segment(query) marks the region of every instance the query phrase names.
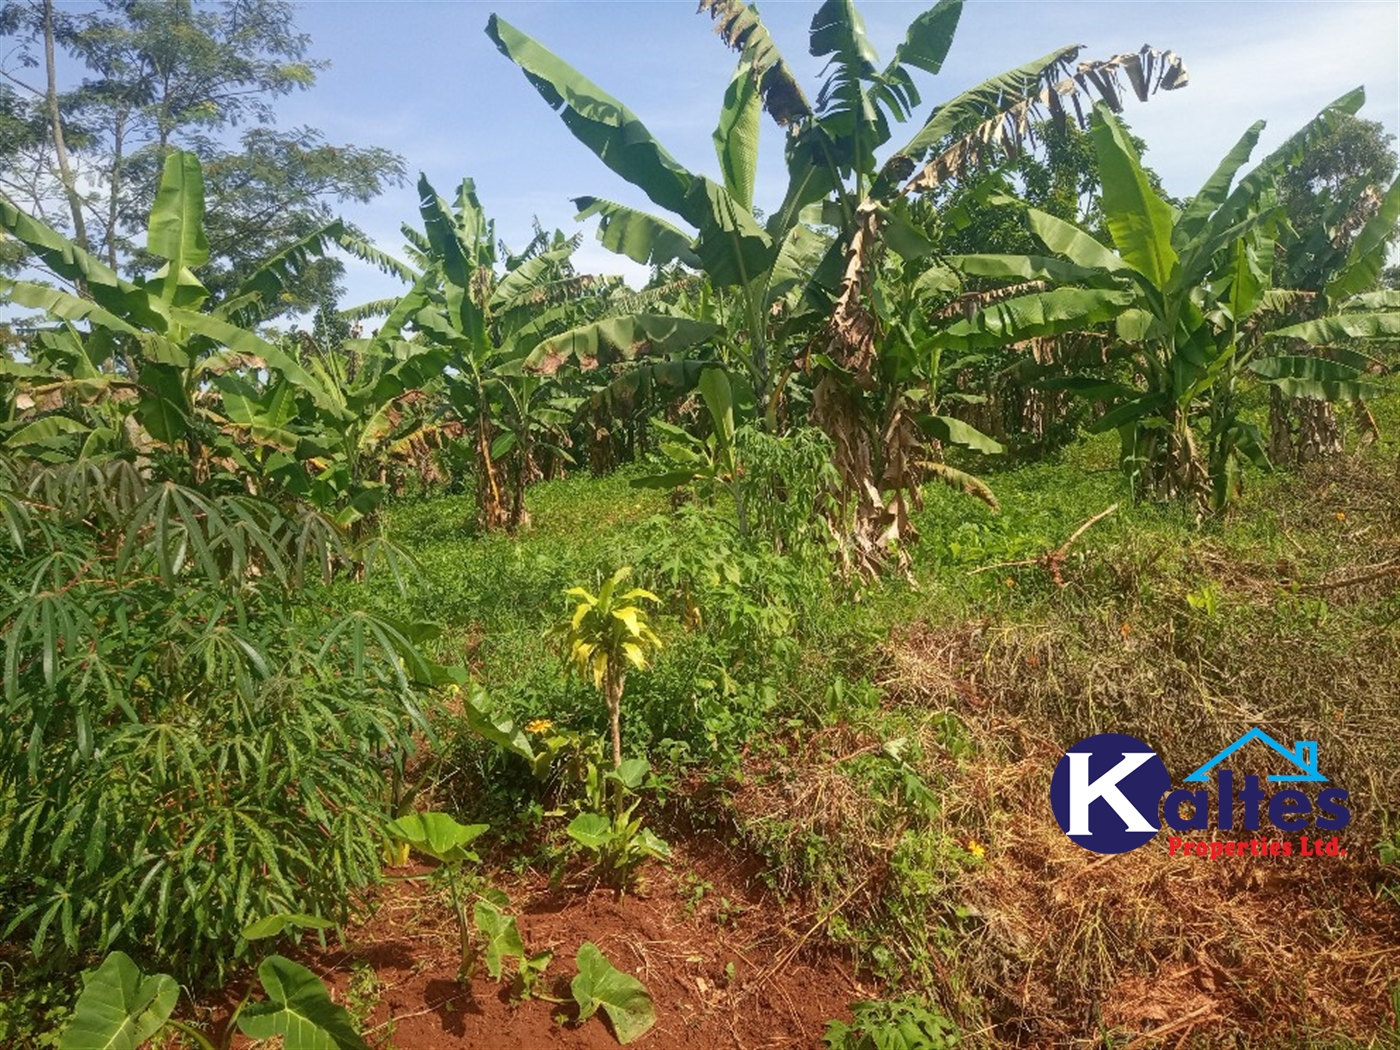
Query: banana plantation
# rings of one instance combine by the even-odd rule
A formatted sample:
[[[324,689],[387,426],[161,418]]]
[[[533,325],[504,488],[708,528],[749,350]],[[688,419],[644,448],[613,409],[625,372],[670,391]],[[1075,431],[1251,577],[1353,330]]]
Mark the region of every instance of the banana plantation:
[[[321,68],[281,0],[1,3],[0,294],[0,1046],[87,1048],[772,1047],[886,1050],[1400,1047],[1400,296],[1398,159],[1362,88],[1311,101],[1301,127],[1252,125],[1173,197],[1131,122],[1213,88],[1188,76],[1189,52],[1060,48],[970,85],[955,75],[963,0],[917,10],[882,56],[852,0],[813,2],[807,35],[790,38],[743,0],[702,0],[691,29],[733,72],[706,106],[714,154],[699,171],[603,84],[621,78],[605,56],[490,14],[479,78],[534,116],[513,134],[563,136],[548,181],[577,214],[567,229],[507,224],[478,172],[439,186],[379,147],[331,146],[316,129],[278,130],[270,117]],[[1124,760],[1152,758],[1171,778],[1147,799],[1145,846],[1103,846],[1143,805]],[[388,239],[355,225],[355,208],[403,183],[419,203]],[[354,272],[395,290],[363,304],[343,300]],[[1099,739],[1128,742],[1099,767],[1074,752]],[[1337,825],[1312,780],[1347,804]]]

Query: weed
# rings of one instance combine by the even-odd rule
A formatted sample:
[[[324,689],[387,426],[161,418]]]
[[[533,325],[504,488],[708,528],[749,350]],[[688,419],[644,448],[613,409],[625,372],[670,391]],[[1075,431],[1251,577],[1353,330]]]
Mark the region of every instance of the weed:
[[[386,986],[371,963],[363,959],[357,959],[352,962],[349,980],[343,996],[343,1004],[360,1029],[367,1028],[372,1017],[379,1005]]]
[[[702,879],[693,873],[687,872],[682,875],[678,888],[679,893],[685,904],[685,909],[687,916],[694,914],[703,900],[713,889],[713,883]]]
[[[865,1001],[852,1004],[853,1022],[850,1026],[839,1020],[829,1022],[823,1041],[829,1050],[951,1050],[961,1044],[955,1026],[950,1020],[926,1004],[915,1000],[909,999],[889,1002]]]

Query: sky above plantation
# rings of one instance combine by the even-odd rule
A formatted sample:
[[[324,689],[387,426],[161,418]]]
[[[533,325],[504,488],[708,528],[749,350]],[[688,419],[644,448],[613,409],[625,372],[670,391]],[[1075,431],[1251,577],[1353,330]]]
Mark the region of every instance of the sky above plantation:
[[[588,194],[657,210],[576,141],[515,66],[498,52],[483,30],[492,11],[545,45],[634,111],[662,143],[689,169],[718,177],[711,135],[735,60],[691,1],[485,3],[456,0],[303,0],[298,22],[312,36],[314,56],[331,61],[313,89],[278,102],[279,124],[319,126],[330,141],[389,147],[406,157],[410,182],[367,205],[346,205],[343,213],[385,249],[398,253],[400,222],[418,224],[416,178],[420,171],[449,199],[463,175],[475,179],[479,197],[507,245],[523,245],[535,215],[547,227],[575,232],[573,197]],[[1262,0],[1036,0],[968,0],[949,58],[937,78],[914,72],[923,98],[919,121],[938,103],[986,78],[1068,44],[1085,44],[1084,58],[1103,58],[1147,44],[1180,53],[1191,73],[1190,87],[1139,103],[1130,96],[1125,117],[1149,147],[1145,158],[1174,196],[1190,196],[1254,119],[1269,121],[1257,159],[1346,90],[1364,84],[1369,100],[1360,114],[1400,133],[1400,1],[1380,0],[1266,2]],[[762,3],[763,19],[812,97],[823,65],[807,54],[807,31],[816,0]],[[887,61],[908,25],[932,0],[861,3],[871,42]],[[767,210],[777,205],[785,188],[781,131],[766,118],[755,204]],[[347,267],[345,304],[396,294],[401,284],[353,260]],[[577,259],[585,270],[645,277],[644,270],[596,245],[591,228]],[[895,144],[913,134],[913,124],[894,130]]]

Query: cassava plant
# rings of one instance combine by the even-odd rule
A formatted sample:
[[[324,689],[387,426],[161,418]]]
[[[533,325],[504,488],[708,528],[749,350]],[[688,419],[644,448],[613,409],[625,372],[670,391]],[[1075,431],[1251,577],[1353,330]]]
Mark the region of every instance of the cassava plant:
[[[149,476],[124,461],[43,467],[0,455],[0,884],[5,936],[26,936],[36,954],[77,957],[123,948],[178,967],[181,980],[222,973],[243,954],[236,933],[257,917],[285,911],[348,919],[358,886],[376,878],[380,863],[371,829],[384,820],[387,768],[400,767],[422,722],[415,695],[438,676],[410,638],[417,630],[361,611],[329,614],[313,579],[320,565],[337,565],[337,546],[303,530],[295,513],[248,494],[213,493]]]

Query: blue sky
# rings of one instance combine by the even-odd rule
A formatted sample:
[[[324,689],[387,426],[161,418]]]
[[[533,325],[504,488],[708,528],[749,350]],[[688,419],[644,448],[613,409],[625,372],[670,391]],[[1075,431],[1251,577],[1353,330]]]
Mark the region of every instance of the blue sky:
[[[506,243],[523,243],[535,215],[548,227],[576,230],[570,197],[591,194],[642,206],[649,203],[575,141],[514,65],[497,51],[483,30],[492,11],[546,45],[632,109],[677,158],[693,170],[717,173],[710,136],[735,60],[691,1],[483,3],[460,0],[304,0],[298,22],[312,37],[314,55],[332,62],[313,89],[279,103],[279,124],[319,126],[330,140],[389,147],[406,157],[411,183],[365,206],[348,205],[343,212],[386,249],[398,252],[398,224],[417,219],[416,174],[422,170],[445,197],[468,174]],[[1400,134],[1400,1],[1384,0],[1266,2],[1146,0],[969,0],[950,56],[939,77],[921,76],[922,118],[933,105],[986,78],[1066,44],[1086,44],[1083,57],[1104,57],[1149,43],[1182,54],[1192,75],[1189,88],[1128,105],[1127,118],[1150,147],[1146,158],[1178,197],[1192,194],[1248,125],[1261,117],[1269,123],[1258,157],[1312,116],[1322,105],[1359,84],[1368,88],[1365,116]],[[811,95],[822,65],[807,54],[807,30],[816,1],[762,3],[765,21]],[[867,1],[860,6],[873,44],[886,59],[927,2]],[[784,189],[781,133],[767,122],[755,204],[771,209]],[[346,304],[397,293],[399,283],[353,261],[348,265]],[[579,260],[589,270],[640,276],[639,268],[597,246],[589,233]]]

